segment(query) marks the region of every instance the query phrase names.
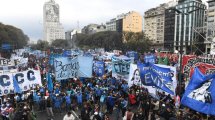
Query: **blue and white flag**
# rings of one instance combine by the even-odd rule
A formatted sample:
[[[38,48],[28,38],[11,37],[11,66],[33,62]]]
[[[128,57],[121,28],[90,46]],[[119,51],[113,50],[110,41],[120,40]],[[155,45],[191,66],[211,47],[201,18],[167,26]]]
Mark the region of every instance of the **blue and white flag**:
[[[157,66],[153,64],[138,64],[138,67],[140,71],[140,75],[142,83],[147,86],[154,86],[170,94],[174,95],[174,93],[175,93],[173,89],[171,89],[171,86],[173,86],[173,82],[170,68],[166,68]]]
[[[126,56],[131,57],[129,58],[134,58],[134,60],[138,60],[138,53],[134,51],[128,51],[127,53],[126,51]]]
[[[94,71],[98,77],[102,77],[104,75],[105,71],[104,66],[105,66],[103,61],[95,61],[94,66]]]
[[[55,76],[57,80],[61,80],[65,79],[78,77],[78,71],[80,66],[79,65],[78,59],[77,58],[73,58],[61,57],[62,58],[58,58],[54,59],[55,75]]]
[[[155,64],[156,59],[155,56],[156,55],[145,55],[144,58],[145,63],[151,63]]]
[[[46,74],[47,86],[48,89],[51,93],[53,90],[53,84],[51,76],[51,74],[49,73]]]
[[[66,57],[67,57],[71,56],[72,52],[71,50],[64,50],[63,52],[63,56]]]
[[[22,93],[22,91],[18,84],[18,82],[15,76],[13,76],[13,83],[14,89],[14,93]]]
[[[203,75],[198,68],[195,68],[194,74],[193,74],[191,79],[182,98],[181,103],[186,106],[196,111],[210,115],[215,115],[215,78],[215,74],[211,75]]]

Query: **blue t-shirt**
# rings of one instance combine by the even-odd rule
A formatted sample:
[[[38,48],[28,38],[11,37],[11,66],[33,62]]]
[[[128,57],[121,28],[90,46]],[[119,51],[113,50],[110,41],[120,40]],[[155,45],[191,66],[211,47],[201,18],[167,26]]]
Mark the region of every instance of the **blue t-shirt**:
[[[59,88],[56,88],[55,90],[55,94],[60,94],[60,92]]]
[[[77,99],[77,101],[80,105],[82,102],[82,94],[80,93],[76,95]]]
[[[62,98],[55,98],[54,102],[55,100],[55,103],[54,104],[56,108],[60,108],[62,100],[60,99]]]
[[[71,104],[71,99],[69,95],[68,95],[65,97],[66,101],[67,104]]]

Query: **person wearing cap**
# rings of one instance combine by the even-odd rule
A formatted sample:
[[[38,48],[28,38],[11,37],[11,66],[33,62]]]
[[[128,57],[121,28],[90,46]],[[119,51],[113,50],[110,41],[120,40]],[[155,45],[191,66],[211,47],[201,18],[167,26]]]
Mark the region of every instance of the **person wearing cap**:
[[[75,118],[70,111],[64,116],[63,120],[75,120]]]

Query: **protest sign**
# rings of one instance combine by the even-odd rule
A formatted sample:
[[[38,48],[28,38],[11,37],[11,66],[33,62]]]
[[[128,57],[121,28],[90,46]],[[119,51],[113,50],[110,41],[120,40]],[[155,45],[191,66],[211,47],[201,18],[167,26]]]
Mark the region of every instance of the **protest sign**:
[[[151,63],[155,64],[156,59],[155,56],[156,55],[145,55],[144,58],[145,63]]]
[[[171,71],[170,75],[171,73],[172,83],[166,85],[168,85],[168,88],[170,88],[170,90],[175,92],[175,91],[177,87],[177,79],[176,78],[177,74],[176,67],[164,65],[157,64],[155,65],[163,68],[169,68]]]
[[[103,61],[95,61],[94,64],[94,71],[98,77],[102,77],[105,73],[105,69],[104,68],[105,66]]]
[[[33,87],[38,84],[41,85],[42,85],[41,80],[41,76],[39,71],[32,70],[28,70],[26,71],[21,72],[6,74],[0,75],[0,96],[7,94],[13,93],[14,86],[13,85],[13,78],[15,78],[17,80],[18,84],[22,91],[24,91],[28,90],[32,87]]]
[[[128,86],[130,87],[134,84],[141,87],[147,88],[149,92],[152,96],[156,96],[156,87],[152,86],[147,86],[143,84],[142,83],[140,76],[140,71],[136,64],[130,64],[130,69],[128,82]]]
[[[170,68],[165,68],[157,66],[153,64],[151,64],[145,65],[140,63],[138,64],[138,68],[140,71],[140,76],[143,84],[147,86],[155,86],[170,94],[174,95],[174,90],[172,88],[173,83],[172,76]]]
[[[128,80],[130,68],[131,59],[127,58],[123,56],[119,57],[112,57],[112,77],[118,78],[121,79]]]
[[[202,57],[198,57],[194,55],[184,55],[183,58],[183,73],[187,76],[191,77],[194,71],[195,67],[198,67],[200,71],[204,74],[210,74],[215,73],[215,59],[213,58]]]
[[[70,78],[74,78],[78,76],[79,64],[78,59],[76,58],[72,58],[63,57],[59,58],[55,58],[54,61],[55,73],[55,77],[57,80],[61,80]]]
[[[134,58],[134,60],[138,60],[138,53],[134,51],[128,51],[127,53],[126,51],[126,56],[131,57],[129,58]]]
[[[14,64],[14,62],[9,59],[7,59],[0,57],[0,66],[13,66]]]

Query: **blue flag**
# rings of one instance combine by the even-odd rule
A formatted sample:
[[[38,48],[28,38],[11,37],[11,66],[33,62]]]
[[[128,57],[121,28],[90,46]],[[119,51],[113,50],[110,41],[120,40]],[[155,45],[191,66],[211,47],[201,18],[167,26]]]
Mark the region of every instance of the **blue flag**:
[[[53,91],[53,83],[51,78],[51,74],[49,73],[46,74],[47,86],[49,91]]]
[[[215,74],[211,75],[203,75],[198,68],[195,68],[194,74],[193,74],[191,79],[182,98],[181,103],[186,106],[196,111],[207,114],[211,115],[215,115],[215,78]]]
[[[145,63],[151,63],[155,64],[155,59],[156,61],[155,55],[151,54],[152,55],[145,55],[144,58]]]
[[[102,77],[103,76],[105,72],[104,63],[103,61],[96,61],[94,64],[94,71],[98,77]]]
[[[14,93],[22,93],[22,91],[18,84],[18,83],[15,76],[13,76],[13,83],[14,89]]]

